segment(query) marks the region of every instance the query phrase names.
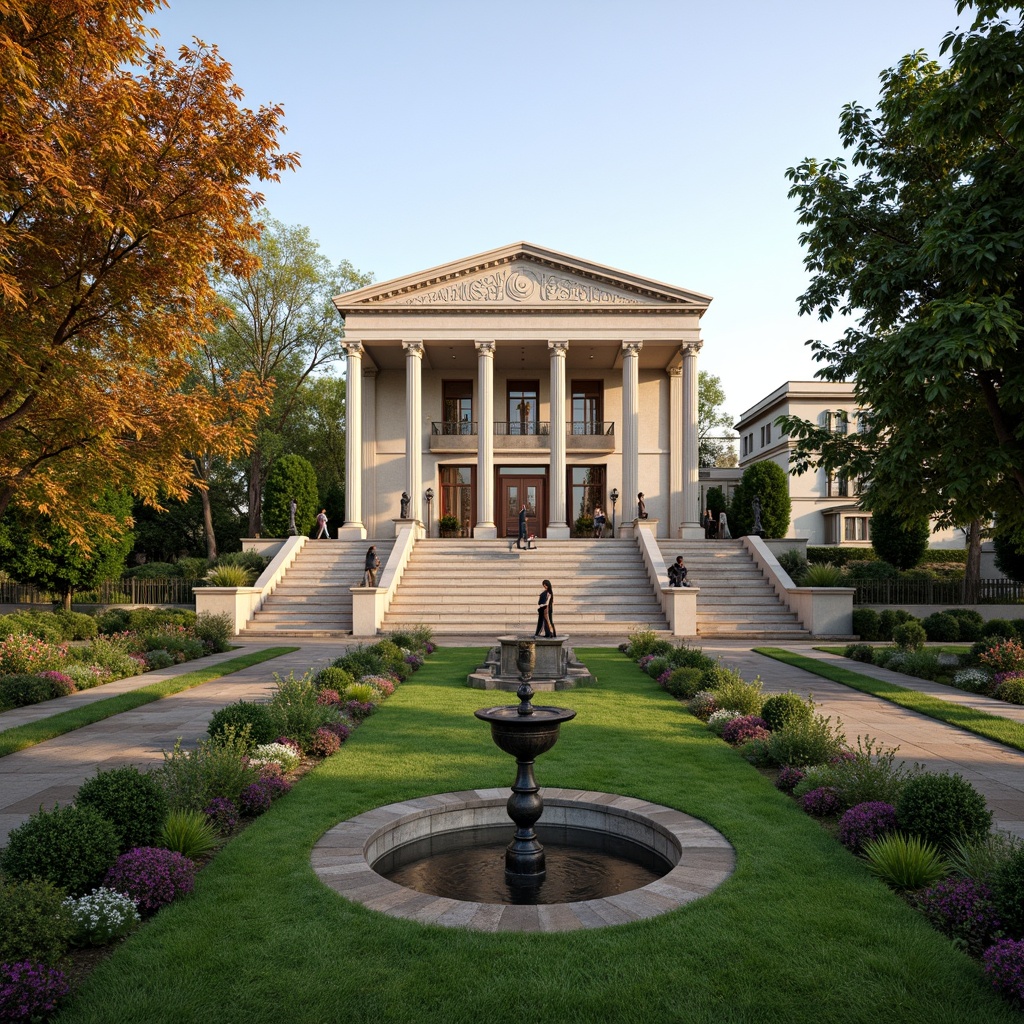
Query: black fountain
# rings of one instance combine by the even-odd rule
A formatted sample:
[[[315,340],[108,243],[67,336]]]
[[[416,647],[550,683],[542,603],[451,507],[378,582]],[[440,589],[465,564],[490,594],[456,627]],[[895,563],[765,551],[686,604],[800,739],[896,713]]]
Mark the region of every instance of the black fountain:
[[[533,827],[543,814],[543,801],[534,774],[534,759],[552,748],[558,740],[561,724],[575,718],[576,710],[531,704],[534,693],[530,682],[536,662],[536,648],[531,640],[519,640],[516,663],[520,674],[520,684],[516,693],[521,703],[480,709],[474,712],[477,718],[490,723],[493,742],[502,750],[517,759],[517,773],[507,804],[507,813],[517,828],[505,852],[505,881],[511,887],[524,889],[539,888],[546,876],[545,852]]]

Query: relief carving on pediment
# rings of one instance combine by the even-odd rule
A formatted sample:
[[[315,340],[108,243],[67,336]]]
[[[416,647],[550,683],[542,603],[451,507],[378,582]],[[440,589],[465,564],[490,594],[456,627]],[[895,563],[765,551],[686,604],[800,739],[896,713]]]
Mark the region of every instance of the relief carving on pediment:
[[[517,306],[550,303],[572,303],[584,305],[642,305],[640,298],[593,281],[577,278],[538,267],[524,267],[520,265],[500,268],[481,275],[463,279],[456,279],[442,285],[400,297],[397,301],[412,305],[452,305],[469,304]]]

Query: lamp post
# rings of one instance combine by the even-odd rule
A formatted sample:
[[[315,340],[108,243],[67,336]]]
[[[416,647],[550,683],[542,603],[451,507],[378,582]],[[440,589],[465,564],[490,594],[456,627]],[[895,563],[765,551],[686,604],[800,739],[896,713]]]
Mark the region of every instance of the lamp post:
[[[428,487],[425,492],[425,498],[427,505],[427,529],[426,534],[429,538],[431,529],[431,506],[434,495],[433,487]]]
[[[617,488],[613,488],[609,495],[613,506],[612,527],[613,531],[611,536],[616,537],[616,505],[619,495]]]

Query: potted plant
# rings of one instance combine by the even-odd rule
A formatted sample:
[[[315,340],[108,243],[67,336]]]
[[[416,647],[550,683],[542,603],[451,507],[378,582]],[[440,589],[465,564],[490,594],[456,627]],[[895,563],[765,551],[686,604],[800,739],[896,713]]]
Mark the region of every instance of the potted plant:
[[[458,517],[452,514],[445,514],[440,517],[438,521],[439,531],[441,537],[455,537],[459,535],[461,527]]]
[[[594,521],[592,516],[587,514],[582,514],[575,522],[575,532],[577,537],[592,537],[594,528]]]

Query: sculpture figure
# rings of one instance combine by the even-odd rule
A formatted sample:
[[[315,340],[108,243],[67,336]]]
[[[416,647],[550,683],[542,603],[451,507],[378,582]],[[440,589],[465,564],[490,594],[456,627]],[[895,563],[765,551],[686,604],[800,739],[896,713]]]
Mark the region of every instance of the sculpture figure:
[[[401,499],[400,518],[404,520],[409,518],[410,498],[409,494],[406,492],[402,492]]]
[[[758,536],[763,536],[764,532],[761,520],[761,514],[762,510],[759,495],[755,494],[752,501],[752,509],[754,519],[752,533]]]

